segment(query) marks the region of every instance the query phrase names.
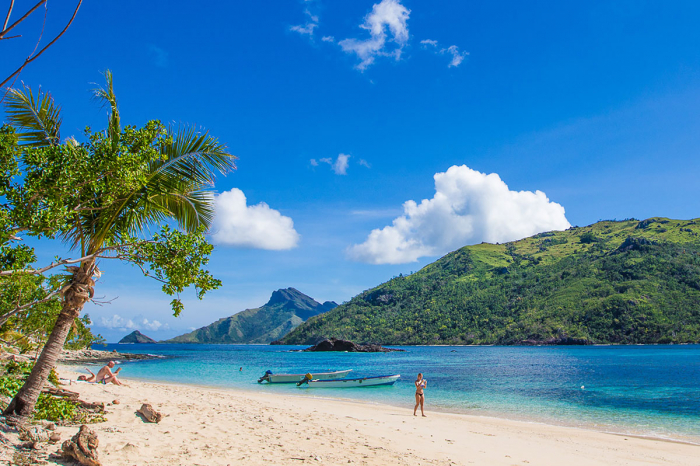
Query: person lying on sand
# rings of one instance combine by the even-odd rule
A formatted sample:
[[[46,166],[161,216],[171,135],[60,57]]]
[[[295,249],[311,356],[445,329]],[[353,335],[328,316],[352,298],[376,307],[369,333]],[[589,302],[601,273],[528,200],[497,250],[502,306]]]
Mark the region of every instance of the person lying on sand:
[[[117,364],[113,361],[111,361],[99,370],[96,376],[96,380],[98,383],[101,382],[106,384],[111,382],[117,385],[122,385],[117,376],[117,375],[122,368],[118,368],[114,373],[111,369]]]
[[[88,376],[82,375],[78,376],[77,380],[82,381],[91,382],[95,382],[96,380],[96,376],[89,368],[85,368],[86,371],[90,373],[90,376]]]

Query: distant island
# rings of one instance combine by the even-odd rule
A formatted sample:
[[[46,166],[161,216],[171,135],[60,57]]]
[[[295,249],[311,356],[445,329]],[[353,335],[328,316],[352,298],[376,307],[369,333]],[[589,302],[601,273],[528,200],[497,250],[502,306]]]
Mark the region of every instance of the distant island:
[[[325,338],[340,338],[360,343],[399,344],[502,344],[506,345],[579,344],[700,343],[700,219],[680,220],[650,218],[646,220],[602,221],[589,226],[543,233],[518,241],[502,244],[482,244],[464,247],[445,256],[411,275],[398,277],[362,293],[332,311],[310,319],[281,340],[281,344],[314,344]]]
[[[310,318],[334,309],[338,305],[332,301],[327,301],[322,304],[292,287],[273,292],[269,301],[261,307],[242,311],[229,317],[223,318],[209,325],[180,336],[160,342],[164,343],[205,343],[209,344],[236,343],[256,343],[265,344],[281,338]]]
[[[136,330],[122,338],[118,343],[121,344],[146,343],[157,343],[155,340],[143,334],[140,331]]]

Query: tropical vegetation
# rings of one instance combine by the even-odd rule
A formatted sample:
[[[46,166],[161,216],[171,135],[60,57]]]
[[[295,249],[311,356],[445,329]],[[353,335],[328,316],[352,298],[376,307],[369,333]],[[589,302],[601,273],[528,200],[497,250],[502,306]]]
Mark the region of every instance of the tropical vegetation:
[[[212,246],[205,241],[204,234],[214,215],[212,186],[216,175],[234,168],[234,158],[214,137],[193,128],[168,128],[155,119],[142,127],[122,126],[110,71],[105,73],[106,87],[94,90],[94,97],[106,106],[109,115],[107,129],[98,133],[87,127],[82,142],[61,136],[61,110],[49,94],[27,88],[10,90],[5,103],[8,124],[0,128],[0,196],[4,201],[0,207],[0,289],[1,293],[0,330],[22,332],[32,319],[44,322],[46,342],[28,378],[4,411],[5,415],[29,417],[51,370],[54,366],[68,338],[85,343],[91,337],[83,332],[90,320],[78,318],[85,304],[94,299],[94,287],[101,274],[99,264],[109,260],[123,261],[138,267],[144,274],[161,282],[163,292],[174,297],[170,304],[176,316],[184,309],[179,294],[192,285],[199,299],[222,284],[205,269]],[[25,237],[47,240],[59,240],[76,255],[70,258],[56,257],[51,263],[37,266],[35,252]],[[150,235],[150,230],[160,228],[158,233]]]

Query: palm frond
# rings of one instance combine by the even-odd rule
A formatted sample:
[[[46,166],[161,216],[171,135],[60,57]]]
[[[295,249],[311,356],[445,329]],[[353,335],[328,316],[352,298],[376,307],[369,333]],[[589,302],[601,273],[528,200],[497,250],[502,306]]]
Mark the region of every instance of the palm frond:
[[[163,145],[161,152],[166,156],[168,160],[155,162],[152,168],[153,177],[157,178],[163,176],[180,178],[189,180],[191,184],[201,188],[213,185],[217,173],[225,174],[235,169],[235,162],[236,157],[229,153],[226,147],[219,143],[217,139],[209,135],[207,131],[199,132],[192,127],[184,126],[175,131],[170,127],[167,133],[173,136],[171,142]]]
[[[121,133],[120,118],[116,96],[113,87],[113,76],[110,70],[106,70],[104,74],[106,82],[106,88],[100,87],[93,89],[93,99],[102,102],[103,107],[108,106],[110,107],[110,111],[108,129],[108,135],[112,142],[112,149],[116,150],[118,146]]]
[[[40,88],[35,98],[31,89],[25,85],[22,90],[16,89],[10,89],[5,102],[7,116],[10,124],[18,129],[20,143],[25,146],[36,147],[45,147],[60,144],[60,128],[62,120],[60,113],[61,107],[56,105],[50,93],[43,93]]]

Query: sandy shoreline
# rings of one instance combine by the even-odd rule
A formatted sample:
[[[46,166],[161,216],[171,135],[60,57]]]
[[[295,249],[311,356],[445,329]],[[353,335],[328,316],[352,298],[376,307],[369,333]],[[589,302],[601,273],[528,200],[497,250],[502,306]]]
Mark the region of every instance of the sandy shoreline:
[[[65,388],[80,392],[83,400],[107,403],[108,422],[90,426],[98,434],[100,458],[105,465],[227,465],[245,461],[249,464],[363,464],[442,465],[446,464],[517,465],[618,465],[698,465],[700,447],[694,445],[548,425],[458,414],[429,412],[427,418],[413,417],[411,405],[405,408],[357,402],[160,383],[126,380],[128,386],[73,384]],[[143,403],[149,403],[165,416],[160,424],[146,424],[135,412]],[[58,427],[64,441],[77,431],[77,427]],[[75,379],[74,367],[59,367],[60,376]],[[111,405],[116,398],[121,403]]]

